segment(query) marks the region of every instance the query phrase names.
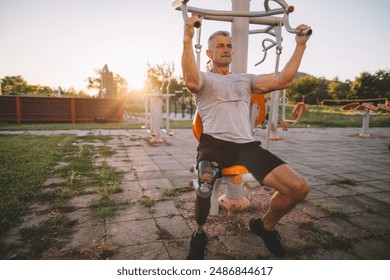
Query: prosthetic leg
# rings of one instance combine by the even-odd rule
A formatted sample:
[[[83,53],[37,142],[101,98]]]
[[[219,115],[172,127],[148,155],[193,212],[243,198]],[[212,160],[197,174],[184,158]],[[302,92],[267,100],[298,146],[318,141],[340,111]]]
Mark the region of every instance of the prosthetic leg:
[[[197,232],[202,232],[203,230],[202,226],[205,224],[210,210],[211,204],[211,196],[214,183],[218,176],[219,171],[217,163],[208,161],[202,161],[198,163],[198,176],[199,186],[196,191],[196,197],[195,210],[197,226]]]

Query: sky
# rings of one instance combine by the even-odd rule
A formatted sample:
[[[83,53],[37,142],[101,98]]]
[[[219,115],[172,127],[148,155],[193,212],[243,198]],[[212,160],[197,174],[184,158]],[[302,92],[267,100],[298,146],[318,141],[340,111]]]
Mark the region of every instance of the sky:
[[[148,62],[152,65],[173,62],[175,66],[175,75],[181,75],[181,62],[183,22],[181,12],[172,10],[172,0],[0,0],[0,77],[20,75],[30,84],[38,84],[52,87],[73,88],[77,90],[86,90],[88,77],[97,77],[95,70],[101,69],[106,63],[110,70],[126,79],[130,89],[138,89],[143,86]],[[388,27],[390,26],[390,1],[386,0],[359,1],[355,0],[286,0],[288,4],[296,8],[290,15],[290,25],[294,27],[302,23],[312,26],[313,33],[307,45],[306,52],[300,67],[300,71],[319,77],[330,79],[337,77],[342,81],[353,80],[363,72],[375,73],[376,71],[390,68],[390,39]],[[261,44],[266,35],[255,34],[249,36],[248,59],[248,72],[257,74],[272,73],[275,67],[275,53],[274,48],[268,52],[266,61],[258,67],[253,66],[263,57]],[[231,23],[204,20],[202,30],[202,70],[206,61],[207,38],[213,32],[221,29],[230,31]],[[190,0],[189,6],[206,9],[221,10],[231,10],[232,5],[231,0]],[[280,68],[288,61],[295,47],[294,35],[283,29],[283,50],[281,55]],[[264,1],[251,0],[251,11],[264,11]],[[271,7],[277,7],[274,1],[270,1]],[[250,29],[265,28],[251,25]]]

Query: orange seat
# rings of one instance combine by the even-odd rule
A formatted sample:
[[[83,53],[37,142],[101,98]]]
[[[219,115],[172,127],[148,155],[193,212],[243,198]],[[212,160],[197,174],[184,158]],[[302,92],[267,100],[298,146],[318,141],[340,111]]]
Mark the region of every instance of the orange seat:
[[[379,109],[380,107],[381,110],[390,111],[390,105],[382,104],[379,104],[377,105]]]
[[[249,172],[246,167],[239,165],[235,165],[225,168],[222,169],[222,175],[227,176],[232,176],[232,180],[234,184],[239,185],[243,182],[243,179],[241,175],[248,174],[249,174]]]
[[[351,102],[353,103],[349,103],[343,106],[342,109],[342,110],[346,111],[349,110],[354,109],[360,105],[358,102]]]

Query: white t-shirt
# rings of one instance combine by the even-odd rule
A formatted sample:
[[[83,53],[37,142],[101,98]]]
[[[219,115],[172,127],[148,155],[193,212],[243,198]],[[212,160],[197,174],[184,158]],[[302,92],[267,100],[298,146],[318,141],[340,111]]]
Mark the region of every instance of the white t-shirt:
[[[239,143],[246,143],[254,141],[250,124],[249,113],[251,94],[255,92],[254,85],[257,76],[252,74],[238,74],[230,73],[227,75],[216,74],[211,72],[201,72],[201,81],[202,85],[200,90],[195,96],[196,104],[203,123],[203,132],[218,139]]]

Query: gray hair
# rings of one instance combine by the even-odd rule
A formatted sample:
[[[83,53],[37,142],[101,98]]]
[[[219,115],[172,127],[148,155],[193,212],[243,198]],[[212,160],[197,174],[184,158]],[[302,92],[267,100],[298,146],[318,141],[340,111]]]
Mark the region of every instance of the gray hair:
[[[208,40],[208,48],[211,49],[211,46],[213,41],[216,36],[221,36],[219,35],[231,38],[230,32],[221,30],[222,31],[217,31],[210,35],[209,39]]]

